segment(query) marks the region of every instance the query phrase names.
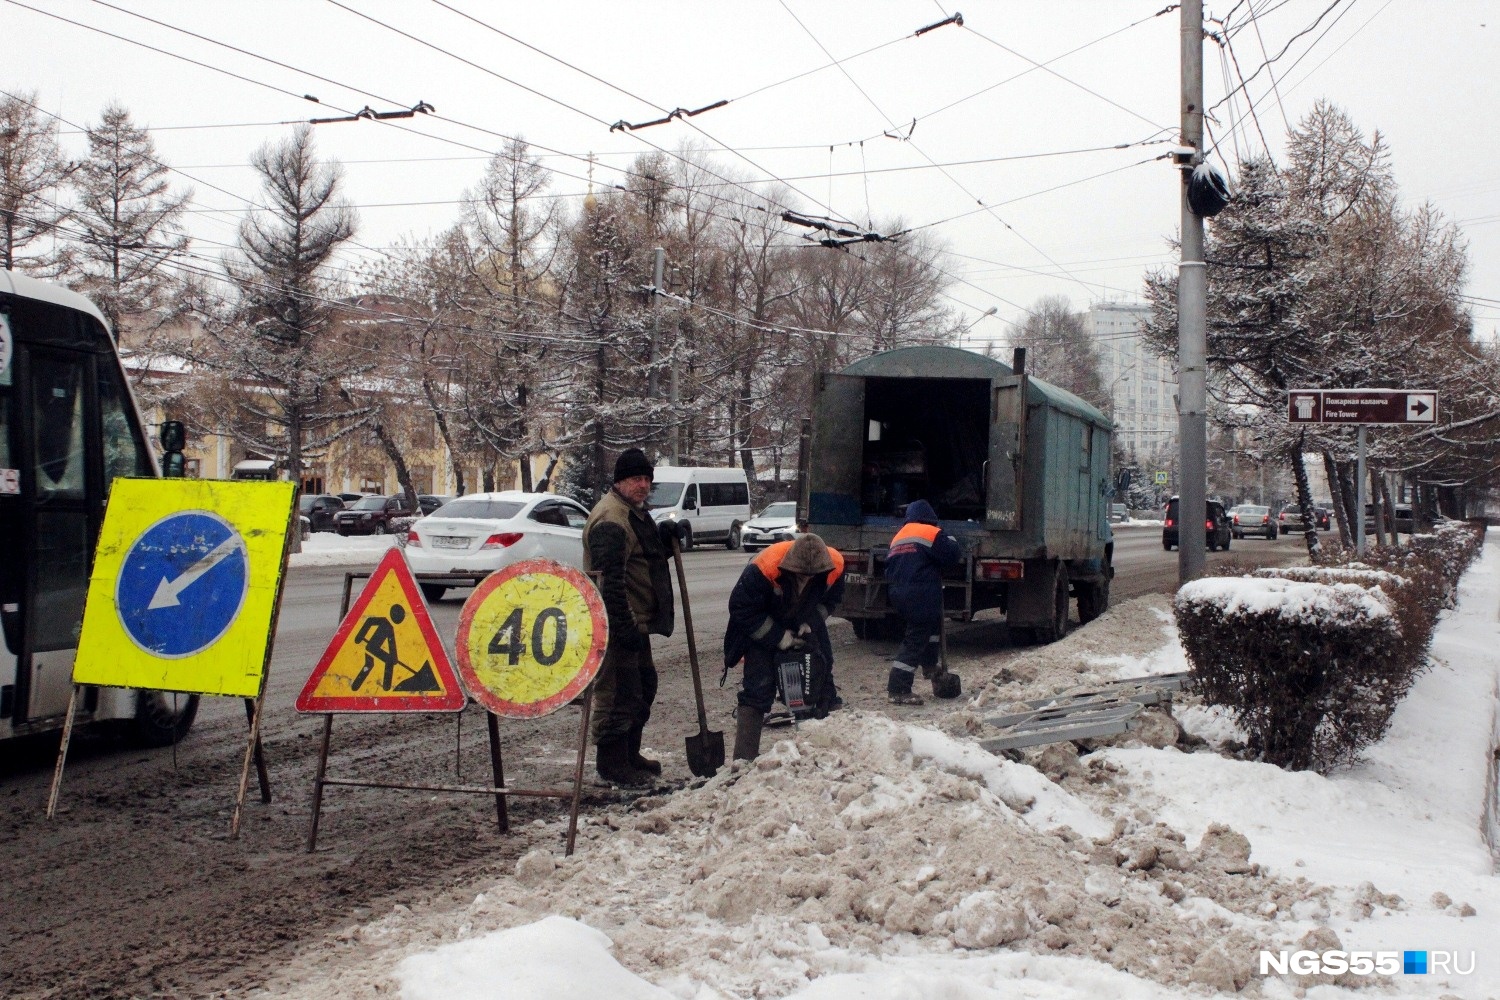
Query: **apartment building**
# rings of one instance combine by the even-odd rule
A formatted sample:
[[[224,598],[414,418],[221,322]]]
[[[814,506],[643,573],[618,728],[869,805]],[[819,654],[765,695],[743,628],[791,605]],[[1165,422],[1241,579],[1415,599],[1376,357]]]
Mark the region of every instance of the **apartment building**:
[[[1117,426],[1115,441],[1128,460],[1144,462],[1154,455],[1177,449],[1176,375],[1171,360],[1154,353],[1140,335],[1150,311],[1146,304],[1102,303],[1091,306],[1085,315],[1085,324],[1099,356],[1102,383],[1111,401],[1110,414]]]

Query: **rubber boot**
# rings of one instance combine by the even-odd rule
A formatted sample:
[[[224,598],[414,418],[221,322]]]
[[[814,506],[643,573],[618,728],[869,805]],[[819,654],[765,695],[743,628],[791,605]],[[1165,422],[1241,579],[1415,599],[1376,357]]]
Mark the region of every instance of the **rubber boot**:
[[[893,666],[888,676],[888,699],[891,704],[918,706],[925,704],[923,699],[911,690],[915,675],[915,671],[910,669],[904,670]]]
[[[752,760],[759,756],[761,735],[764,717],[759,710],[740,704],[737,708],[737,727],[733,755],[734,760]]]
[[[600,778],[614,785],[627,788],[647,788],[654,786],[654,778],[650,773],[636,769],[629,762],[629,751],[628,736],[618,736],[607,739],[601,739],[596,748],[596,769]]]
[[[631,729],[628,739],[628,760],[631,766],[637,770],[647,772],[654,776],[659,776],[662,772],[662,767],[659,761],[643,757],[640,752],[643,733],[643,725],[639,725]]]

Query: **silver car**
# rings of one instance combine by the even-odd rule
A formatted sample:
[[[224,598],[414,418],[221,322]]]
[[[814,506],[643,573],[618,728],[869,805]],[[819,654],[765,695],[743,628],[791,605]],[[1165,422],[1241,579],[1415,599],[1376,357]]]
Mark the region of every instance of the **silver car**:
[[[776,503],[766,505],[766,509],[755,515],[740,532],[740,544],[744,546],[747,553],[780,542],[791,541],[793,531],[797,531],[797,504],[795,500],[782,500]]]
[[[588,516],[587,510],[567,497],[516,491],[464,495],[444,504],[438,511],[413,523],[407,536],[406,556],[413,572],[420,574],[486,574],[530,558],[547,558],[574,568],[583,569],[583,529]],[[477,578],[419,582],[427,601],[437,601],[452,587],[474,587]]]

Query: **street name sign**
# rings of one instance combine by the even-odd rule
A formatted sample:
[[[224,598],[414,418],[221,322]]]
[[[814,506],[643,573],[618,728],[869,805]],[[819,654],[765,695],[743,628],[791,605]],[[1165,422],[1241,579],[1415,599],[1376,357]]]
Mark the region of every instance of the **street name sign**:
[[[1411,424],[1436,424],[1438,407],[1437,393],[1432,390],[1423,390],[1357,388],[1353,389],[1301,389],[1288,391],[1288,421],[1294,424],[1406,425]]]

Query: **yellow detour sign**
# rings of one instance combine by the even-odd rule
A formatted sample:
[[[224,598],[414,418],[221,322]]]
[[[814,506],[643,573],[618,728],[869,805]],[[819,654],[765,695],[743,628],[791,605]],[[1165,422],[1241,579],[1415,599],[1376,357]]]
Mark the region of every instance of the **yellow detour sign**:
[[[468,700],[452,667],[401,549],[393,548],[387,552],[336,633],[296,701],[298,712],[333,712],[462,711]]]
[[[493,573],[477,586],[462,608],[455,646],[460,671],[471,695],[498,716],[529,719],[547,714],[575,699],[598,673],[608,636],[607,618],[598,591],[582,572],[546,559],[529,559]]]
[[[279,593],[294,494],[292,482],[115,479],[98,543],[73,674],[73,683],[245,697],[258,697],[264,680],[268,645]]]

